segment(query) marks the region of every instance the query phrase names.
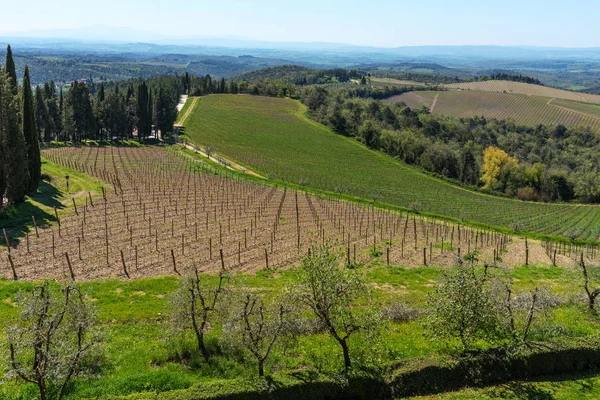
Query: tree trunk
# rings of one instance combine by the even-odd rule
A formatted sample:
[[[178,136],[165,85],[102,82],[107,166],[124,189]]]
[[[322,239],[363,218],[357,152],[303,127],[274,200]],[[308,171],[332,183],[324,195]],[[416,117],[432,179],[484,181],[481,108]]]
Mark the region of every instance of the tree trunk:
[[[258,360],[258,369],[259,377],[263,377],[264,375],[264,360]]]
[[[595,297],[591,295],[588,295],[589,299],[588,306],[590,310],[594,310],[595,302]]]
[[[42,379],[42,381],[38,383],[38,386],[40,394],[40,400],[45,400],[47,399],[45,383]]]
[[[351,365],[351,361],[349,353],[349,348],[345,340],[340,341],[340,343],[343,350],[344,364],[344,368],[346,373],[348,372]]]
[[[210,362],[210,358],[209,353],[205,345],[203,338],[204,333],[202,329],[197,329],[196,327],[195,331],[197,339],[199,349],[203,357],[208,364]]]

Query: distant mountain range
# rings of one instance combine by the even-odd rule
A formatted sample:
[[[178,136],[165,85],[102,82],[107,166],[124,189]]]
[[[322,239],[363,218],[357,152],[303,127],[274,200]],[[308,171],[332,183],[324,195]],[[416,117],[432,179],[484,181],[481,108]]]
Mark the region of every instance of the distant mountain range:
[[[340,43],[259,41],[246,38],[232,37],[209,37],[171,36],[119,27],[96,25],[90,27],[68,30],[60,30],[30,31],[10,36],[0,36],[0,44],[10,43],[22,50],[31,49],[63,51],[116,52],[127,52],[161,54],[250,55],[265,57],[290,59],[290,61],[337,65],[414,60],[451,61],[459,64],[485,60],[565,60],[596,61],[600,60],[600,48],[560,48],[517,46],[418,46],[387,48],[349,45]]]

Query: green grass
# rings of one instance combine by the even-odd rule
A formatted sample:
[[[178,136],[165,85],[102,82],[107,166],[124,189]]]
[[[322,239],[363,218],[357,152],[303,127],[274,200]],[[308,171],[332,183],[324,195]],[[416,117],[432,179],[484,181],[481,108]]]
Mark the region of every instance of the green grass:
[[[31,216],[35,217],[37,225],[41,227],[56,221],[54,208],[58,213],[59,217],[64,214],[70,212],[73,207],[72,198],[79,205],[84,205],[89,191],[94,196],[101,192],[101,187],[109,187],[105,183],[84,173],[57,165],[42,158],[42,174],[46,176],[40,183],[36,193],[28,197],[24,203],[18,205],[10,206],[0,217],[0,228],[6,229],[7,234],[11,240],[24,236],[26,232],[31,232],[34,228]],[[65,175],[69,175],[69,188],[67,192]],[[3,237],[0,246],[6,247]]]
[[[289,99],[228,95],[211,95],[200,99],[185,124],[187,136],[198,145],[213,145],[218,153],[271,179],[278,179],[290,183],[362,198],[401,207],[415,209],[435,215],[453,218],[495,228],[508,228],[522,225],[524,231],[548,237],[564,237],[573,232],[584,216],[591,219],[590,224],[578,232],[577,238],[595,240],[600,224],[600,215],[593,206],[535,203],[497,197],[467,190],[426,174],[397,161],[382,153],[370,150],[353,139],[340,136],[306,117],[306,109],[301,103]]]
[[[586,374],[578,374],[542,379],[526,382],[515,382],[482,388],[469,388],[458,391],[436,395],[415,397],[414,399],[425,400],[475,400],[506,399],[525,400],[532,399],[565,400],[596,399],[600,398],[600,375],[588,373]]]
[[[177,288],[177,280],[174,276],[130,281],[106,280],[79,284],[87,299],[97,307],[100,331],[103,335],[106,354],[96,377],[75,379],[66,399],[73,399],[111,395],[124,395],[147,391],[160,392],[191,387],[196,383],[222,379],[252,379],[255,374],[255,366],[251,359],[218,355],[220,328],[220,322],[214,323],[212,332],[207,335],[209,347],[217,352],[212,365],[206,365],[197,354],[193,337],[175,341],[170,335],[169,312],[169,295]],[[447,345],[430,339],[423,327],[422,319],[404,323],[386,322],[382,324],[382,334],[375,342],[367,343],[357,336],[352,342],[353,359],[357,364],[382,366],[392,361],[457,352],[457,343]],[[374,291],[374,299],[383,307],[400,302],[422,310],[440,274],[440,268],[407,268],[400,266],[384,266],[377,262],[358,268]],[[328,376],[340,371],[342,362],[337,345],[331,338],[323,334],[301,336],[295,341],[276,348],[268,364],[269,373],[280,376],[296,371],[314,371]],[[572,297],[581,293],[578,271],[541,265],[536,267],[522,267],[506,272],[515,279],[515,293],[530,289],[536,285],[547,285],[555,295]],[[536,339],[553,331],[575,338],[595,334],[599,318],[586,312],[584,304],[578,301],[570,301],[553,310],[550,325],[562,329],[548,330],[535,329],[532,334]],[[239,275],[236,284],[268,294],[275,294],[297,281],[297,270],[268,271],[263,269],[254,275]],[[15,299],[18,291],[31,289],[32,283],[0,280],[0,344],[4,339],[5,328],[16,315]],[[35,392],[30,385],[16,384],[12,381],[0,386],[0,398],[35,399]],[[187,349],[194,353],[186,366],[173,358],[175,349]],[[566,393],[573,393],[578,386],[572,381],[562,389]],[[484,396],[491,392],[472,389],[464,393]],[[3,378],[4,358],[0,362],[0,382]],[[214,275],[205,278],[215,281]],[[463,396],[459,393],[447,396]]]

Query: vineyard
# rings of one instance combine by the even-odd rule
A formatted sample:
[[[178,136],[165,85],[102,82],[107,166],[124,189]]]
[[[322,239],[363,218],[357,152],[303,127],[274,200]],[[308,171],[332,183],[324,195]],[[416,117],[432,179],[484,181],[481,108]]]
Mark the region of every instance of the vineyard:
[[[58,148],[44,151],[44,157],[54,163],[86,173],[105,181],[110,188],[95,196],[88,194],[84,205],[74,206],[70,212],[60,216],[54,226],[37,227],[19,239],[6,237],[10,245],[0,259],[3,278],[31,280],[45,278],[84,280],[112,277],[133,278],[179,273],[194,263],[207,272],[221,269],[248,272],[291,265],[307,252],[311,245],[328,243],[338,247],[348,264],[363,264],[379,256],[389,263],[417,266],[451,264],[459,253],[463,255],[479,250],[481,259],[494,263],[503,252],[508,252],[505,262],[519,265],[525,262],[556,262],[556,255],[545,245],[524,243],[504,235],[352,203],[272,186],[259,185],[206,172],[202,164],[188,156],[170,149],[151,147],[135,148],[92,147],[88,148]],[[557,248],[559,263],[570,264],[568,255],[577,255],[574,249],[564,246]],[[587,248],[586,255],[591,258],[596,257],[596,249]]]
[[[428,108],[432,107],[432,99],[437,97],[432,113],[436,114],[457,117],[483,116],[489,118],[512,120],[520,124],[534,126],[539,124],[556,125],[561,124],[568,127],[589,127],[596,131],[600,131],[600,107],[589,104],[579,103],[567,100],[510,93],[501,93],[465,90],[453,90],[438,92],[412,92],[390,98],[386,102],[403,102],[412,109]]]
[[[585,93],[568,91],[554,88],[537,85],[518,82],[506,81],[486,81],[482,82],[473,82],[441,85],[450,89],[455,89],[494,92],[520,94],[543,97],[553,98],[589,103],[600,104],[600,95],[589,94]]]
[[[489,226],[506,228],[517,227],[524,231],[551,236],[596,241],[600,233],[600,208],[596,206],[538,203],[495,197],[463,189],[420,172],[380,153],[371,150],[351,139],[337,135],[327,128],[312,121],[304,115],[305,110],[301,104],[292,100],[251,96],[211,95],[200,99],[185,124],[187,134],[196,144],[213,146],[216,151],[245,166],[249,166],[270,178],[395,205]]]

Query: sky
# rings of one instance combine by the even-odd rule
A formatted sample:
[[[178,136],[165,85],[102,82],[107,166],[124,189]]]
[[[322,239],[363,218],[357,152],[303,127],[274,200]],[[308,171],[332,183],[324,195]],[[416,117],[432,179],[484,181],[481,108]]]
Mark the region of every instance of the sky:
[[[504,0],[500,1],[474,0],[306,0],[298,1],[276,0],[224,0],[207,2],[203,0],[103,0],[99,1],[67,0],[27,0],[27,8],[19,1],[0,0],[0,7],[3,15],[0,36],[72,36],[77,33],[66,31],[98,25],[112,26],[116,29],[105,29],[107,38],[127,41],[154,40],[167,37],[231,37],[278,42],[329,42],[381,47],[392,47],[426,45],[520,45],[562,47],[600,47],[600,0]],[[102,36],[103,32],[93,33]]]

